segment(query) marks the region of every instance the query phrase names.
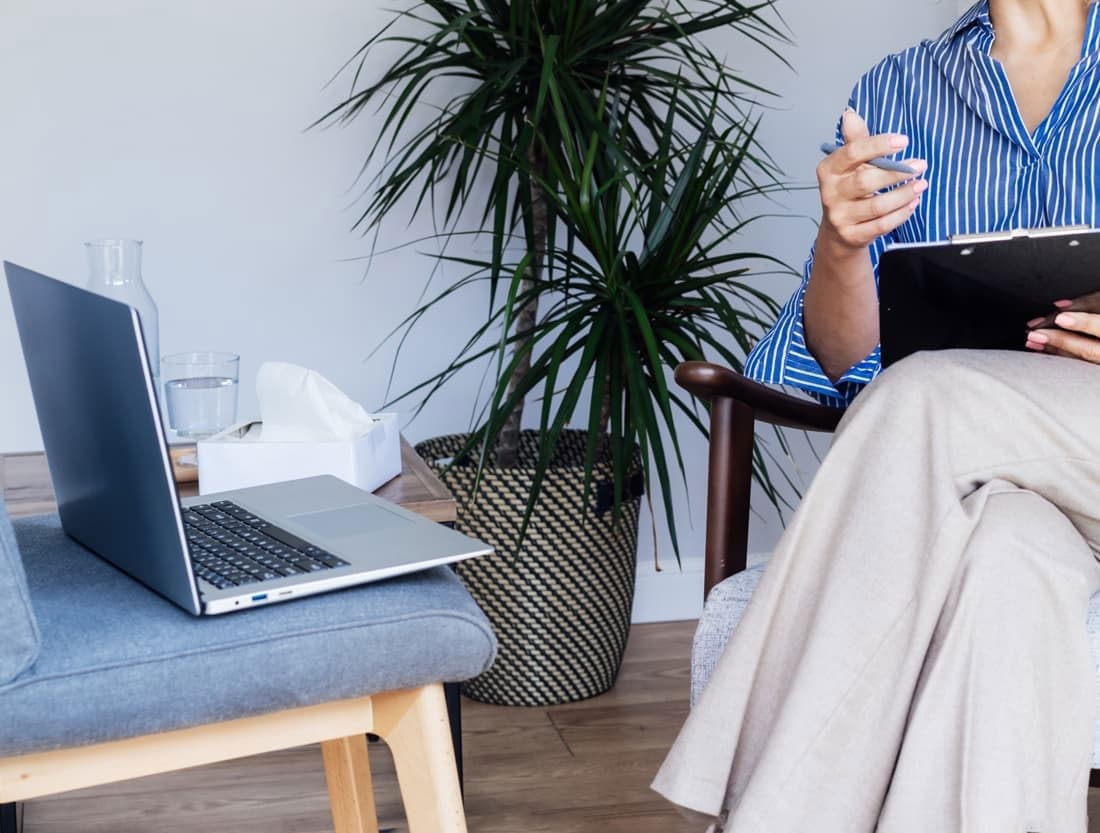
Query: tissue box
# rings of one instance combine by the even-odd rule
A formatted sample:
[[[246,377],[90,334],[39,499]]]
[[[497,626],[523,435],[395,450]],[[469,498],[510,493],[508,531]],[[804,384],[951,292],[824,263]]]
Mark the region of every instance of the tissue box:
[[[379,424],[355,440],[320,442],[276,442],[250,441],[241,439],[256,422],[242,423],[198,442],[199,493],[203,495],[286,480],[328,474],[336,476],[367,491],[373,491],[401,473],[400,436],[396,414],[384,413],[371,416]]]

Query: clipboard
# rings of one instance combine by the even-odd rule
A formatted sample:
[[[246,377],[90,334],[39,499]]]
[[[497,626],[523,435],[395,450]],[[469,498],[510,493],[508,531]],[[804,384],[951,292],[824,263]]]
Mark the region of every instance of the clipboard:
[[[1100,291],[1100,230],[1085,226],[1064,226],[955,236],[943,242],[889,245],[879,260],[879,300],[881,355],[884,368],[917,351],[959,348],[1024,350],[1028,321],[1052,313],[1054,300],[1077,299]]]

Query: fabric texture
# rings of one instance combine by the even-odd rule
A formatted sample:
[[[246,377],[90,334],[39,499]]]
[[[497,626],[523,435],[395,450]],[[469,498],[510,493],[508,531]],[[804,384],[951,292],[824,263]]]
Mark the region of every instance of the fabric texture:
[[[742,616],[765,569],[766,564],[758,564],[734,575],[714,586],[709,595],[694,635],[691,662],[691,703],[693,707],[699,700],[730,638]],[[1100,594],[1094,594],[1089,601],[1087,627],[1092,665],[1100,679]],[[1094,712],[1093,747],[1091,769],[1100,769],[1100,685],[1096,686]]]
[[[39,633],[28,590],[20,552],[6,511],[2,494],[0,494],[0,685],[10,682],[26,671],[35,661],[39,652]]]
[[[485,671],[495,656],[496,642],[487,620],[450,570],[441,568],[360,587],[220,616],[193,617],[85,550],[64,534],[55,515],[16,522],[15,526],[41,634],[41,649],[34,667],[0,688],[0,754],[6,755],[111,740],[443,681],[460,681]]]
[[[902,226],[877,240],[869,249],[877,282],[879,258],[889,243],[945,240],[951,235],[1021,228],[1081,224],[1100,227],[1100,128],[1100,83],[1096,80],[1100,54],[1100,13],[1096,3],[1091,4],[1080,62],[1074,67],[1058,100],[1033,134],[1029,134],[1020,115],[1002,65],[989,55],[993,34],[987,0],[981,0],[942,36],[884,59],[858,81],[848,104],[866,119],[870,133],[902,133],[911,141],[900,156],[926,159],[928,187],[918,208]],[[847,371],[834,386],[806,347],[803,323],[803,299],[813,263],[812,251],[803,271],[803,283],[785,305],[774,328],[755,346],[745,363],[745,374],[761,382],[798,386],[831,405],[846,405],[881,368],[878,348]]]
[[[720,828],[728,833],[914,833],[918,831],[1084,833],[1089,764],[1092,760],[1096,674],[1086,628],[1090,596],[1100,588],[1100,440],[1093,429],[1100,404],[1100,366],[1043,354],[981,351],[944,351],[916,354],[885,370],[849,409],[819,470],[779,544],[703,693],[653,784],[657,790],[678,803],[728,820]]]

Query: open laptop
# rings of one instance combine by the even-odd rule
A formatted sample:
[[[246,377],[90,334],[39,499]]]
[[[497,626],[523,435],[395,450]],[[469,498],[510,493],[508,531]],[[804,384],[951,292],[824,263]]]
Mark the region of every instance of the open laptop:
[[[90,550],[192,614],[219,614],[370,582],[492,552],[489,546],[432,522],[328,475],[179,500],[139,316],[131,307],[5,261],[4,266],[64,532]]]

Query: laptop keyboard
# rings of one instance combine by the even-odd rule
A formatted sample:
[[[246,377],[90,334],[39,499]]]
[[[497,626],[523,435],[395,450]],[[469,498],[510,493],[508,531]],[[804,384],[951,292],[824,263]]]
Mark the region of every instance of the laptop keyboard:
[[[290,576],[318,573],[338,567],[349,566],[348,562],[264,520],[230,501],[223,500],[184,508],[182,514],[195,574],[220,589]]]

